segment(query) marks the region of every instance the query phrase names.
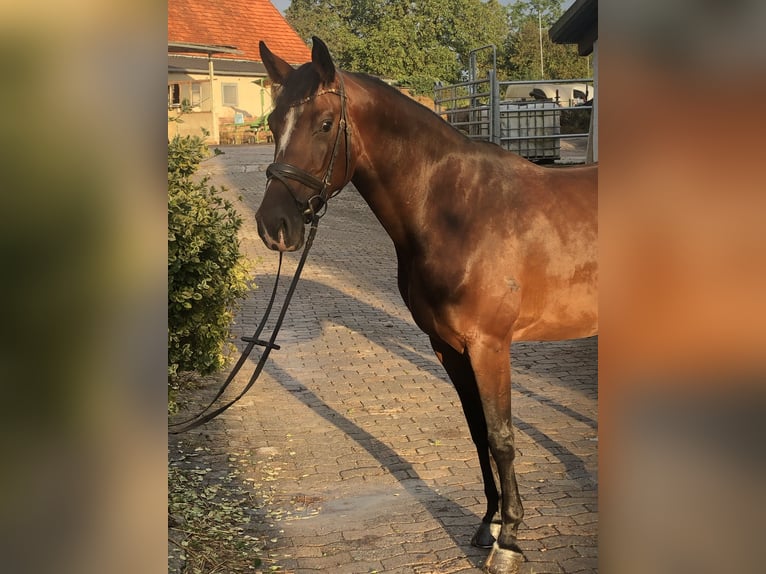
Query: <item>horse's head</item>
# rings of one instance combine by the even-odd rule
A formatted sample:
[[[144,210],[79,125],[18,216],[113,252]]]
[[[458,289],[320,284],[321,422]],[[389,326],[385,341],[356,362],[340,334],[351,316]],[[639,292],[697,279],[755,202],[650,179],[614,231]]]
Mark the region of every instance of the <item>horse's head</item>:
[[[319,38],[313,37],[312,60],[296,69],[270,51],[264,43],[260,41],[260,54],[269,76],[276,86],[274,108],[268,120],[276,145],[274,162],[267,169],[268,182],[263,200],[256,214],[259,234],[268,248],[281,251],[294,251],[302,246],[304,239],[304,226],[325,210],[327,200],[348,182],[352,172],[346,111],[346,95],[342,76],[336,70],[326,45]]]

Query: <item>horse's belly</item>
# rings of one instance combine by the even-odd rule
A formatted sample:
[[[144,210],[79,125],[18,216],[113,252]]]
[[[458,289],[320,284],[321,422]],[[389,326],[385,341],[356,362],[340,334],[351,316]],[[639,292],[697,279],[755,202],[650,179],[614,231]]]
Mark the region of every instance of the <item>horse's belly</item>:
[[[555,341],[588,337],[598,334],[598,326],[595,320],[587,323],[577,324],[564,324],[557,322],[548,322],[541,320],[518,330],[514,330],[512,340],[515,341]]]
[[[542,306],[522,304],[519,315],[514,325],[512,337],[513,341],[530,340],[538,340],[551,341],[588,337],[598,333],[598,306],[595,291],[579,297],[563,296],[556,298],[552,298]]]

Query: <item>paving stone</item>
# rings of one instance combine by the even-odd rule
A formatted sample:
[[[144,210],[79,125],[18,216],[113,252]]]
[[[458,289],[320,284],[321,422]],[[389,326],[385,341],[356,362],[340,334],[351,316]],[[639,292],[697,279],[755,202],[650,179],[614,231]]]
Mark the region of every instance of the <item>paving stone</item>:
[[[419,563],[426,563],[430,560],[428,554],[413,553],[409,553],[382,560],[385,571],[406,567],[413,568]]]
[[[300,567],[312,569],[324,572],[332,572],[336,570],[338,566],[352,562],[352,558],[350,553],[342,553],[317,557],[305,557],[300,560]]]
[[[557,548],[551,549],[544,548],[540,550],[535,550],[525,551],[524,554],[528,561],[533,562],[539,562],[544,561],[555,562],[560,564],[565,560],[573,558],[581,558],[574,549],[567,547],[561,547]]]
[[[333,574],[360,574],[376,572],[385,572],[384,567],[382,563],[377,561],[369,561],[363,562],[355,561],[351,563],[339,565],[332,570]]]
[[[552,562],[536,561],[534,562],[529,562],[522,564],[519,570],[519,574],[560,574],[566,572],[559,563]]]
[[[578,557],[565,560],[560,563],[565,572],[577,573],[582,572],[597,572],[598,560],[594,557]]]

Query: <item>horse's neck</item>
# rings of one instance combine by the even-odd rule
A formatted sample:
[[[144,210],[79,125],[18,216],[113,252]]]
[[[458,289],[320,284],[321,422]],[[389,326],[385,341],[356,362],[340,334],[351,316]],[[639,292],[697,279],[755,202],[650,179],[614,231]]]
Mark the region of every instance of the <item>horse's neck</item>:
[[[349,120],[354,124],[356,141],[352,143],[357,160],[352,181],[391,237],[398,249],[402,248],[424,231],[423,206],[430,192],[431,178],[429,174],[434,164],[452,150],[464,144],[464,140],[437,116],[402,94],[384,88],[373,86],[374,95],[366,99],[375,103],[352,109]]]

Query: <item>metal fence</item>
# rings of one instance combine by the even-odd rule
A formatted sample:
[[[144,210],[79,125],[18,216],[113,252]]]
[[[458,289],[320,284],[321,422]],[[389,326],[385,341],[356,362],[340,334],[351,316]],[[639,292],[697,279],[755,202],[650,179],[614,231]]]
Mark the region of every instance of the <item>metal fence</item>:
[[[593,89],[591,79],[536,81],[497,81],[495,53],[494,46],[486,46],[471,52],[469,76],[469,81],[448,85],[436,85],[434,95],[435,111],[451,124],[473,139],[492,142],[531,160],[539,162],[554,161],[561,158],[561,144],[562,140],[588,137]],[[485,78],[477,78],[476,52],[492,48],[493,56],[492,67]]]

